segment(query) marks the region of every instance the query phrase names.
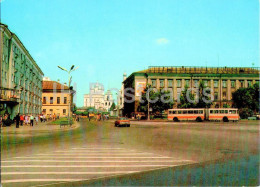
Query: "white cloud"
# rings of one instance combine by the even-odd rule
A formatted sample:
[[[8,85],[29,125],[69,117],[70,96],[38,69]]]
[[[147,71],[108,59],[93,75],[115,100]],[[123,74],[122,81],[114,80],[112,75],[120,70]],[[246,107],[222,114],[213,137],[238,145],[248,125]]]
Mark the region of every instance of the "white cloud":
[[[167,38],[158,38],[156,41],[157,44],[160,45],[164,45],[170,42]]]

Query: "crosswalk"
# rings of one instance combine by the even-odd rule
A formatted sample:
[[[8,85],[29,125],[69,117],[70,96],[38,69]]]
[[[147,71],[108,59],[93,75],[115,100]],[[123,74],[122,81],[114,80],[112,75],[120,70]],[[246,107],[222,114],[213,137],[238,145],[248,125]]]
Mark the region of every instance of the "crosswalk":
[[[1,179],[2,186],[30,186],[50,184],[58,182],[63,182],[87,180],[103,177],[135,173],[148,170],[187,164],[192,163],[192,160],[183,160],[147,152],[144,152],[136,150],[129,150],[124,148],[104,147],[75,147],[64,150],[57,150],[52,152],[35,154],[27,156],[20,156],[1,160]]]

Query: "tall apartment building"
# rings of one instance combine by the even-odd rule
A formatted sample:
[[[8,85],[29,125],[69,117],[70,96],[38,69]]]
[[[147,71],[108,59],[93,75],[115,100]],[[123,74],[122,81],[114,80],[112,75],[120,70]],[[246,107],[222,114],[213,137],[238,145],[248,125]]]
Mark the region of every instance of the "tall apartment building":
[[[153,88],[159,90],[164,88],[171,91],[174,102],[174,107],[177,107],[178,101],[179,96],[180,98],[181,93],[185,86],[196,89],[200,81],[204,82],[204,85],[212,90],[211,93],[214,99],[211,107],[222,107],[226,104],[232,107],[232,93],[238,89],[242,87],[248,87],[256,83],[259,84],[259,77],[260,69],[258,68],[227,67],[220,67],[222,68],[214,67],[164,67],[154,66],[142,71],[132,73],[124,82],[124,89],[128,88],[132,88],[134,91],[134,93],[128,92],[134,94],[134,102],[124,102],[124,114],[130,115],[133,112],[138,112],[138,108],[142,90],[148,84]]]
[[[1,52],[0,57],[1,61],[0,65],[0,78],[1,76],[0,85],[0,114],[2,115],[6,113],[10,114],[12,120],[18,112],[22,114],[37,114],[41,113],[41,108],[42,104],[41,100],[42,92],[42,81],[43,73],[32,57],[28,51],[16,35],[10,31],[7,25],[1,24],[1,35],[0,48]]]
[[[76,92],[73,90],[69,90],[69,88],[66,84],[62,84],[58,81],[53,81],[48,78],[44,78],[43,80],[43,84],[42,89],[43,87],[42,96],[42,113],[47,115],[49,114],[53,115],[54,114],[57,116],[63,117],[68,116],[68,115],[70,111],[70,116],[72,116],[73,98],[73,94]]]

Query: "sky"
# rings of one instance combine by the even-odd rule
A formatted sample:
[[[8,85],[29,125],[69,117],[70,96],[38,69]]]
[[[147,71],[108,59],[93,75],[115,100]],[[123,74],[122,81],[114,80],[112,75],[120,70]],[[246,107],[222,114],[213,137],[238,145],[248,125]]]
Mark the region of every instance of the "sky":
[[[75,100],[77,106],[83,106],[83,96],[89,92],[89,84],[97,81],[103,84],[106,90],[113,88],[121,89],[124,72],[128,76],[133,72],[146,69],[150,66],[210,66],[245,67],[259,66],[259,0],[72,0],[1,0],[1,22],[8,25],[9,29],[17,35],[46,76],[53,80],[59,79],[63,82],[68,82],[66,73],[57,68],[58,65],[68,68],[74,65],[79,67],[72,75],[72,81],[75,86],[77,93]]]

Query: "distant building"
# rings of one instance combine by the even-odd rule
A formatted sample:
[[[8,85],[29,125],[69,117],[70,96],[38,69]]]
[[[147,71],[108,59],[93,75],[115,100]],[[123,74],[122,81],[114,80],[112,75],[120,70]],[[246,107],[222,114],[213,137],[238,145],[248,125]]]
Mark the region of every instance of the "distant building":
[[[104,111],[109,111],[109,110],[112,105],[113,101],[113,97],[111,92],[109,89],[105,94],[104,92],[104,88],[102,84],[96,83],[92,85],[91,85],[90,89],[90,93],[84,95],[84,107],[93,107],[96,109]]]
[[[119,115],[122,116],[123,116],[124,104],[124,83],[122,81],[122,83],[120,91],[120,95],[118,103],[120,104],[118,104],[119,110]],[[126,80],[127,76],[127,75],[125,72],[123,75],[123,80],[124,82]]]
[[[43,87],[42,98],[42,113],[45,114],[54,114],[57,116],[63,117],[64,116],[68,116],[70,110],[71,114],[72,114],[73,100],[73,94],[76,92],[72,90],[68,91],[70,90],[66,84],[62,84],[58,81],[52,81],[48,78],[44,78],[42,89]],[[71,103],[71,108],[69,107],[70,105]]]
[[[43,73],[32,57],[28,51],[16,35],[10,31],[7,25],[1,24],[1,40],[0,47],[1,53],[0,60],[0,115],[6,113],[10,114],[12,120],[17,113],[24,114],[40,114],[42,105],[41,99],[42,97],[42,81]]]
[[[151,67],[145,70],[132,73],[123,83],[124,85],[124,89],[129,88],[133,88],[134,92],[134,100],[136,101],[130,103],[124,102],[124,113],[129,115],[133,112],[138,112],[138,108],[142,90],[146,87],[147,83],[151,85],[152,88],[156,88],[157,90],[164,89],[170,90],[172,92],[172,96],[174,100],[174,106],[176,109],[178,102],[178,98],[180,97],[182,89],[186,86],[189,88],[197,88],[200,81],[204,82],[204,85],[212,90],[212,94],[214,98],[213,103],[210,107],[222,107],[226,104],[230,106],[234,105],[233,104],[232,99],[232,93],[238,89],[242,87],[248,87],[256,83],[259,84],[259,68],[226,67],[220,67],[222,68],[214,67],[162,67],[157,66]],[[125,98],[127,97],[125,94]]]

